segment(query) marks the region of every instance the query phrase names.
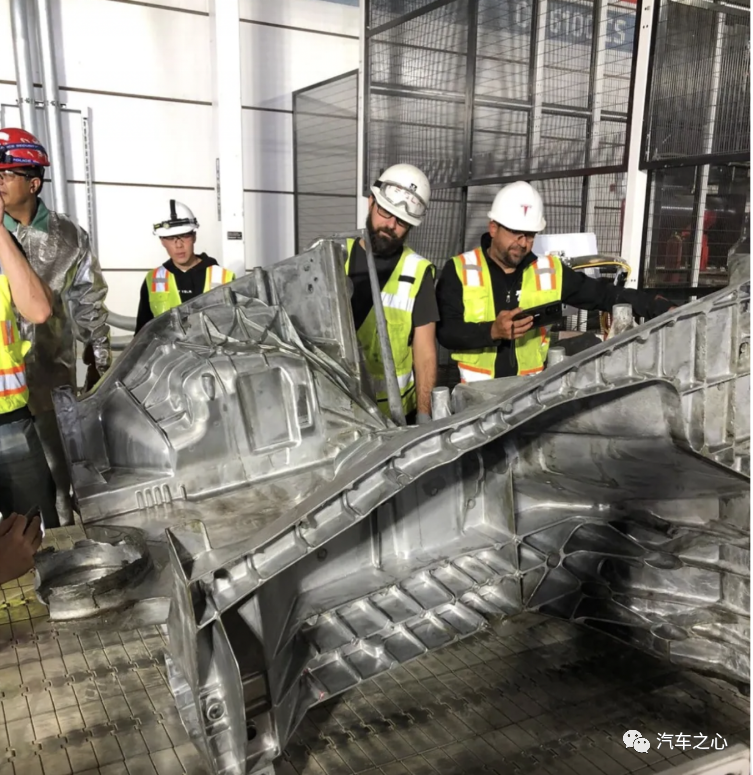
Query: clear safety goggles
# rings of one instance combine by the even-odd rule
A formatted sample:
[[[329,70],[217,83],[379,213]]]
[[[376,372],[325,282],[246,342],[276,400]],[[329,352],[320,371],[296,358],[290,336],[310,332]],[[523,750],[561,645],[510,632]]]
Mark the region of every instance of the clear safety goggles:
[[[422,219],[426,213],[427,209],[426,204],[420,196],[415,192],[407,189],[396,183],[388,181],[377,181],[375,185],[380,191],[385,200],[395,207],[403,209],[407,214],[415,218]]]

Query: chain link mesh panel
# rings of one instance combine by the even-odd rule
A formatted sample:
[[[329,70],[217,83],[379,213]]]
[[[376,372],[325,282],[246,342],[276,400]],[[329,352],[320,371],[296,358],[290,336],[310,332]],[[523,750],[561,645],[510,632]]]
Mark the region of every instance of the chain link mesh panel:
[[[750,200],[750,169],[743,165],[704,165],[660,170],[651,173],[644,286],[661,288],[676,286],[690,289],[719,288],[728,284],[727,263],[728,253],[741,234]]]
[[[296,252],[303,250],[315,240],[329,234],[355,229],[357,200],[358,88],[358,74],[354,72],[295,93],[293,99],[295,187]]]
[[[646,160],[650,162],[671,160],[715,154],[718,162],[726,154],[750,152],[750,18],[748,10],[730,8],[717,10],[709,3],[691,5],[670,0],[663,0],[658,23],[648,118],[649,138]]]
[[[451,184],[462,180],[465,171],[464,144],[466,72],[467,68],[468,0],[455,0],[371,36],[368,41],[370,96],[368,111],[368,164],[365,184],[371,184],[388,165],[400,162],[412,163],[421,168],[433,184]],[[384,5],[393,9],[395,3],[372,3],[372,16],[382,17],[378,9]]]

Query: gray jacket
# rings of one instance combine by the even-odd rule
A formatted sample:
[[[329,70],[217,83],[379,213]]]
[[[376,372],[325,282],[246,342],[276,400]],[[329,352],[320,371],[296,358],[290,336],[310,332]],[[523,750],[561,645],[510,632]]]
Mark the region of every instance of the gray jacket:
[[[108,288],[98,261],[92,252],[88,234],[67,216],[49,211],[40,198],[36,216],[30,226],[13,223],[15,235],[33,269],[50,287],[53,293],[53,314],[46,323],[39,325],[20,319],[22,337],[32,342],[32,348],[26,359],[27,376],[30,392],[30,408],[34,414],[52,409],[51,392],[53,388],[65,385],[76,386],[76,338],[85,345],[92,345],[98,371],[102,374],[111,363],[110,333],[104,301]]]

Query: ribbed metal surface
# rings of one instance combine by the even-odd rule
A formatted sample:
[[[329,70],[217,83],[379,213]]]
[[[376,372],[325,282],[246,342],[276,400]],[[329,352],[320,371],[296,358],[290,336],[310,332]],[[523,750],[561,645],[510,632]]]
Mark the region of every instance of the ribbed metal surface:
[[[307,714],[278,768],[279,775],[381,775],[479,773],[554,775],[616,775],[656,772],[707,753],[704,749],[657,746],[660,734],[686,734],[699,746],[697,735],[722,735],[728,745],[748,741],[749,703],[727,685],[673,668],[603,637],[562,622],[525,615],[367,681]],[[198,756],[180,721],[167,685],[163,661],[165,638],[158,628],[130,632],[70,634],[52,627],[33,593],[31,575],[2,588],[0,601],[0,775],[205,775]],[[651,741],[651,750],[644,755],[625,748],[621,738],[628,729],[638,729]],[[48,544],[64,549],[83,536],[79,528],[62,528],[48,533]]]

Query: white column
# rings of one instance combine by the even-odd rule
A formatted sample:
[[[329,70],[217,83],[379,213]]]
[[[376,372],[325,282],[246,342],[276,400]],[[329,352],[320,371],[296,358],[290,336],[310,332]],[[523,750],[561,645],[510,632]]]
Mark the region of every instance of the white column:
[[[713,150],[718,104],[720,94],[721,66],[723,51],[725,31],[725,17],[718,11],[715,15],[715,38],[714,59],[712,65],[712,81],[708,91],[710,98],[707,116],[704,128],[705,133],[703,150],[703,154],[711,154]],[[697,201],[697,210],[693,254],[691,285],[696,288],[699,282],[704,230],[706,205],[708,193],[708,184],[710,165],[704,164],[700,170]]]
[[[365,36],[367,20],[367,2],[361,0],[359,7],[359,22],[360,26],[359,39],[358,103],[357,171],[357,199],[356,222],[358,228],[364,228],[368,212],[368,198],[362,195],[364,188],[364,164],[366,152],[364,141],[365,115],[366,72],[367,70],[365,58],[366,54],[366,41]]]
[[[11,24],[18,97],[18,103],[20,110],[22,128],[37,137],[36,120],[35,95],[32,64],[31,35],[27,10],[24,0],[11,0]]]
[[[644,128],[645,103],[650,81],[650,52],[655,0],[644,0],[641,7],[637,57],[635,63],[634,95],[632,101],[632,112],[629,118],[629,140],[625,210],[622,234],[621,255],[631,267],[631,272],[625,286],[634,288],[638,286],[642,249],[642,241],[648,181],[648,172],[639,168]]]
[[[218,218],[221,224],[221,264],[239,276],[245,274],[246,268],[245,244],[242,117],[241,86],[240,15],[239,0],[211,0],[210,8],[214,86],[213,100],[216,146],[216,187]],[[258,257],[249,257],[249,263],[253,266],[259,263]]]

